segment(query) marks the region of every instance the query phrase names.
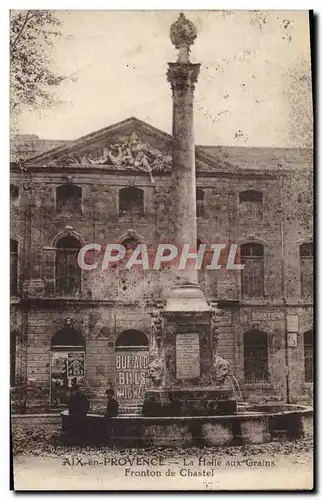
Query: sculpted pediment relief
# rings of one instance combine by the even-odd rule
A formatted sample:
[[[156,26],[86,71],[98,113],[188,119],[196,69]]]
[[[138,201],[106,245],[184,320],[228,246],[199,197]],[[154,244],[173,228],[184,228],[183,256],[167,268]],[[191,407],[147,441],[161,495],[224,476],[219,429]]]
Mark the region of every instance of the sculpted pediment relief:
[[[122,136],[104,147],[88,152],[74,153],[49,162],[53,165],[66,166],[80,165],[85,167],[93,165],[100,166],[107,166],[116,169],[135,171],[142,171],[148,173],[153,181],[152,172],[162,172],[171,171],[172,163],[172,157],[151,146],[147,141],[141,139],[135,132],[126,136]],[[197,158],[196,161],[196,167],[198,171],[214,172],[214,166],[207,162]]]
[[[39,165],[55,167],[104,167],[115,170],[147,172],[153,184],[153,173],[162,172],[171,172],[172,164],[171,152],[172,144],[172,136],[138,119],[132,117],[126,120],[92,133],[31,158],[24,162],[27,168],[31,165]],[[201,147],[197,146],[196,153],[196,171],[212,172],[220,168],[227,170],[229,167],[219,158],[215,158],[205,152]]]
[[[159,150],[151,147],[149,143],[139,137],[137,133],[133,132],[131,134],[120,136],[106,146],[98,149],[87,152],[75,153],[56,159],[51,162],[61,166],[76,165],[81,165],[85,166],[94,165],[103,165],[110,166],[117,169],[130,170],[141,170],[149,173],[155,171],[161,171],[170,170],[172,161],[171,156],[166,155]]]

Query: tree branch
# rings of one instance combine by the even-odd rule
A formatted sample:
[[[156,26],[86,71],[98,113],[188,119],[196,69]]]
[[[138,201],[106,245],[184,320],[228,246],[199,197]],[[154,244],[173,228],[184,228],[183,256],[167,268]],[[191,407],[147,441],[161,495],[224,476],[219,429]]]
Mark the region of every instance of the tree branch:
[[[17,35],[15,39],[10,45],[11,49],[15,48],[16,45],[18,41],[26,27],[27,23],[37,14],[34,13],[30,15],[29,20],[28,17],[29,13],[31,13],[31,11],[29,9],[26,14],[26,16],[22,26]]]

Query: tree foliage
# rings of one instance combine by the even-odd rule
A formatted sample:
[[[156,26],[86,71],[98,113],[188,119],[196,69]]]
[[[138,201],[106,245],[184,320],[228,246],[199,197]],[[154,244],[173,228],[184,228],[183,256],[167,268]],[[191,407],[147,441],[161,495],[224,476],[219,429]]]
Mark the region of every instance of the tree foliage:
[[[54,11],[42,10],[25,10],[23,11],[11,11],[10,16],[10,87],[11,91],[10,104],[11,111],[14,115],[18,115],[24,106],[29,106],[32,110],[52,106],[58,102],[53,91],[67,77],[55,73],[51,68],[51,51],[55,40],[62,35],[59,29],[60,23]]]

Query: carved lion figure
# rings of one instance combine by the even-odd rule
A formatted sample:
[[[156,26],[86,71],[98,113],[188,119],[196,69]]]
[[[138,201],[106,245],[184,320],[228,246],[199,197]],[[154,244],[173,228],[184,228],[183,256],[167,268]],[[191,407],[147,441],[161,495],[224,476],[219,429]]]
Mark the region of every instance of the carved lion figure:
[[[215,380],[218,386],[219,385],[223,384],[228,381],[227,380],[230,372],[229,362],[223,358],[219,356],[216,356],[213,363],[213,371]]]
[[[162,357],[158,357],[151,361],[148,367],[149,371],[149,377],[151,381],[152,381],[154,385],[160,385],[163,379],[164,373],[164,358]]]

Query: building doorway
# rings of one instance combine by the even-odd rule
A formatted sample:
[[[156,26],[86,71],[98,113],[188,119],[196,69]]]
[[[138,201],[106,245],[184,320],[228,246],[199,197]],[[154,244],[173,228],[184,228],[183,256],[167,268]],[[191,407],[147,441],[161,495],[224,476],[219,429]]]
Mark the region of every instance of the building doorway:
[[[83,385],[85,372],[85,340],[82,334],[71,327],[66,327],[55,334],[52,339],[51,344],[51,384],[50,399],[51,405],[56,406],[66,405],[69,399],[72,379],[76,378],[78,384]]]
[[[149,343],[146,335],[142,332],[138,330],[133,330],[129,329],[121,333],[117,339],[115,346],[115,369],[116,377],[115,381],[116,395],[119,404],[120,412],[125,413],[134,413],[142,406],[144,398],[149,382],[148,378],[149,352]]]

